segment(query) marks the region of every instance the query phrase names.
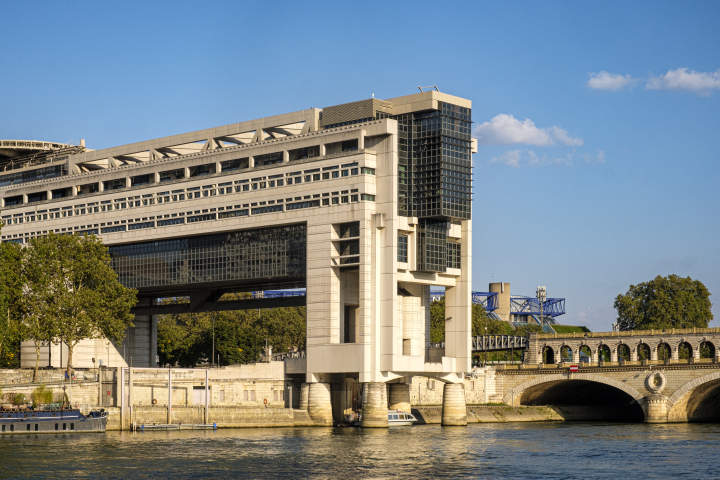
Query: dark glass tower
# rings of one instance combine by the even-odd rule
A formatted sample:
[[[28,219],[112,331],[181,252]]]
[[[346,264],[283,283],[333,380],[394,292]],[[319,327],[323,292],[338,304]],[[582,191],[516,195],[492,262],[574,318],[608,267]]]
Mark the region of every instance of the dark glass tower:
[[[399,126],[399,215],[418,217],[420,224],[418,239],[418,270],[445,272],[450,260],[455,264],[455,255],[449,260],[447,253],[446,237],[450,224],[471,218],[472,185],[471,154],[471,109],[443,102],[438,102],[438,109],[395,116]],[[455,251],[460,246],[454,246]]]

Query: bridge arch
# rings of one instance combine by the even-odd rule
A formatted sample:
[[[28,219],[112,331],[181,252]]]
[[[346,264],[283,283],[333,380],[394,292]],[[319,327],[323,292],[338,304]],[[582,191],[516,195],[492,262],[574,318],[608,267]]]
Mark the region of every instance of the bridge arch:
[[[643,404],[643,395],[632,387],[616,380],[592,373],[574,373],[570,379],[564,374],[550,374],[538,376],[519,385],[508,392],[503,398],[503,403],[510,405],[517,406],[522,405],[523,398],[523,394],[535,387],[550,383],[555,384],[559,382],[567,383],[578,382],[589,382],[615,388],[626,394],[640,406]]]
[[[676,390],[667,400],[669,422],[720,422],[720,372],[713,372],[688,382]]]
[[[698,358],[714,358],[716,355],[716,349],[714,343],[706,340],[697,343]]]

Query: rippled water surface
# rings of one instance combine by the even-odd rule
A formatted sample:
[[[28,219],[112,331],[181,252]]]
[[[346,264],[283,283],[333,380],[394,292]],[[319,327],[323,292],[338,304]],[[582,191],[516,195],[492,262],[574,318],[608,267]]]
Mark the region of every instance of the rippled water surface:
[[[317,477],[322,478],[388,478],[393,477],[432,478],[476,477],[483,478],[717,478],[720,474],[720,424],[649,425],[638,424],[544,423],[508,423],[504,424],[476,424],[466,427],[414,426],[379,430],[342,428],[232,429],[212,431],[199,431],[26,436],[0,436],[0,478],[159,478],[231,478]]]

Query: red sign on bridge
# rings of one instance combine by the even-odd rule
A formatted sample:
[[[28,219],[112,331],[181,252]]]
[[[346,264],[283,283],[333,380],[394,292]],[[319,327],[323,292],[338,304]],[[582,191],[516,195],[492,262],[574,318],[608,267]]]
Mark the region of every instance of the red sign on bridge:
[[[578,372],[578,366],[576,365],[571,365],[570,368],[570,372],[572,372],[574,373]]]

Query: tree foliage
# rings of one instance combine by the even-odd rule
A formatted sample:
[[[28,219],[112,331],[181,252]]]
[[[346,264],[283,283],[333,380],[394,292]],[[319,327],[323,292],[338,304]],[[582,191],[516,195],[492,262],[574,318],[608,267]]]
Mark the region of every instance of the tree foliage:
[[[670,275],[666,277],[658,276],[653,280],[635,285],[631,285],[626,294],[617,296],[613,304],[618,314],[618,322],[620,330],[687,328],[701,327],[706,328],[713,317],[709,292],[703,283],[698,280],[694,280],[689,277],[683,278],[676,275]]]
[[[0,368],[10,368],[19,366],[19,353],[20,333],[17,307],[21,298],[20,277],[20,261],[22,252],[20,246],[14,243],[1,243],[0,248]]]
[[[161,364],[189,367],[205,362],[209,362],[212,354],[213,332],[214,319],[215,361],[223,365],[246,363],[258,360],[267,339],[274,352],[284,352],[291,346],[304,347],[306,335],[306,307],[286,307],[271,309],[258,309],[204,313],[167,315],[160,315],[158,319],[158,353]]]
[[[127,328],[132,325],[133,315],[129,312],[136,302],[136,291],[122,286],[111,266],[111,260],[106,248],[96,236],[58,235],[52,234],[31,239],[29,247],[23,250],[22,277],[23,292],[21,306],[24,329],[24,338],[40,341],[62,342],[68,346],[68,360],[67,373],[71,370],[74,348],[82,339],[106,338],[117,342],[121,341]]]
[[[500,335],[506,333],[505,326],[505,322],[490,318],[483,305],[473,304],[472,309],[471,336],[486,335]],[[445,296],[440,299],[432,302],[430,307],[431,313],[431,343],[439,343],[445,341],[445,326],[446,322],[445,311]]]

